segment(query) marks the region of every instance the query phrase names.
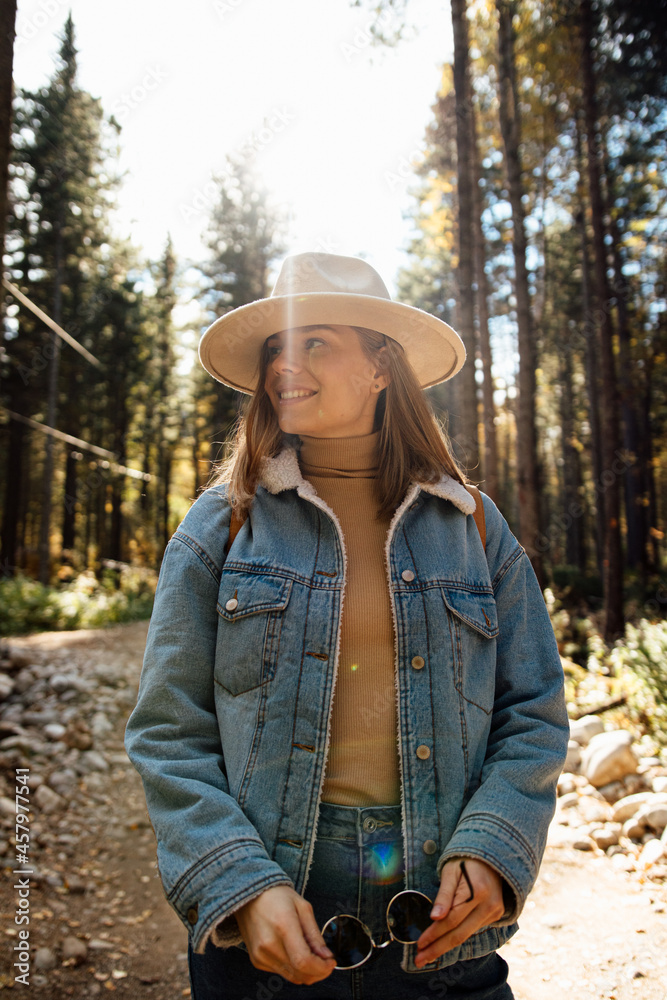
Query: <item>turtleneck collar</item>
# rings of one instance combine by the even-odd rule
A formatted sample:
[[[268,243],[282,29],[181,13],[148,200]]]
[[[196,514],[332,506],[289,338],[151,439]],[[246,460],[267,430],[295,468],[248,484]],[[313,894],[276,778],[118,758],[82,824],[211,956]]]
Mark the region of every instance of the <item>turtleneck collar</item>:
[[[299,457],[299,463],[304,476],[343,478],[373,478],[377,475],[378,463],[377,451],[380,431],[357,437],[335,438],[322,438],[302,436]]]

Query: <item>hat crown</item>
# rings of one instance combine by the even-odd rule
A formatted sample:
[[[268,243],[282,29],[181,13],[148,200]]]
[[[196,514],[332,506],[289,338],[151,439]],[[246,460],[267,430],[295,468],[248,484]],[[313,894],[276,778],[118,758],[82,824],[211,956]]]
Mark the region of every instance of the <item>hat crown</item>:
[[[284,261],[270,297],[316,293],[333,293],[362,295],[390,299],[389,293],[381,277],[370,264],[359,258],[331,254],[320,252],[306,252],[289,256]]]

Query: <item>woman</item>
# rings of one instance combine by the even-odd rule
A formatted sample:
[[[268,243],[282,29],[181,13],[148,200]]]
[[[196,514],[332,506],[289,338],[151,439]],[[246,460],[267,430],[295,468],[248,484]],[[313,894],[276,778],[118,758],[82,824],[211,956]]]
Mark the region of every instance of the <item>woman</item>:
[[[216,379],[251,395],[234,454],[216,481],[194,503],[167,546],[160,573],[138,698],[125,734],[128,753],[143,778],[166,896],[189,931],[191,992],[196,999],[270,997],[424,997],[511,998],[506,964],[495,950],[517,930],[516,920],[538,873],[568,738],[561,665],[545,606],[529,560],[489,497],[478,508],[420,391],[457,373],[466,357],[459,335],[434,317],[391,300],[379,275],[362,259],[310,252],[286,259],[271,297],[235,310],[215,322],[202,337],[199,359]]]

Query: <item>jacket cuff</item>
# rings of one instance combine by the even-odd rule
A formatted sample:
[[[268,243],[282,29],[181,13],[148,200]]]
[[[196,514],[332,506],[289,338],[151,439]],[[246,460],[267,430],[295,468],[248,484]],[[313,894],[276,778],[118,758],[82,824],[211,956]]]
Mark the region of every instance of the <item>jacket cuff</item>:
[[[195,864],[180,878],[167,895],[167,899],[191,935],[192,947],[197,954],[203,954],[207,942],[219,924],[223,923],[244,904],[274,885],[288,885],[294,889],[293,882],[279,865],[268,857],[263,842],[247,839],[220,847]],[[220,938],[222,948],[242,941],[235,919],[224,926]]]
[[[537,876],[539,864],[532,851],[521,836],[500,818],[484,814],[468,815],[457,828],[446,849],[437,861],[436,872],[439,880],[445,863],[452,859],[463,857],[475,858],[485,862],[503,878],[503,896],[505,911],[500,918],[488,926],[495,927],[515,923]]]

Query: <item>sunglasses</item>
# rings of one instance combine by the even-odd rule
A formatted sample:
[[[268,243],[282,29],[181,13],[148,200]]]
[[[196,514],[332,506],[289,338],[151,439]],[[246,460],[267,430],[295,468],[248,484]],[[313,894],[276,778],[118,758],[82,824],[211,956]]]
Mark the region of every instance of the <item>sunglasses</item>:
[[[404,944],[411,944],[417,941],[423,932],[432,922],[430,915],[433,903],[426,895],[416,890],[403,890],[394,896],[387,906],[386,921],[390,936],[384,943],[376,944],[368,927],[358,918],[348,914],[338,914],[327,921],[321,931],[325,944],[332,952],[336,961],[335,969],[344,970],[354,969],[368,961],[375,950],[383,949],[393,941]],[[464,902],[469,902],[474,896],[473,888],[463,862],[461,870],[471,896]]]

